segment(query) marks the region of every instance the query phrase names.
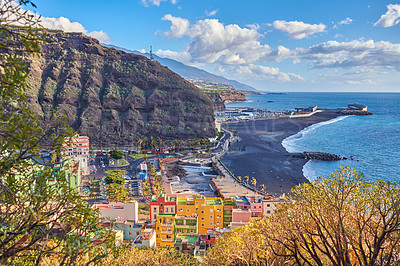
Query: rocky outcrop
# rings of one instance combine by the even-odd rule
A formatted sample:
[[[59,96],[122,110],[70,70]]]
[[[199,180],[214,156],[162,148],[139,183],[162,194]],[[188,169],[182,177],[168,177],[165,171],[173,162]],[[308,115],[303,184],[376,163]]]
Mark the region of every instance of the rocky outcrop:
[[[292,154],[293,157],[305,159],[310,160],[310,159],[314,160],[327,161],[338,161],[342,159],[341,156],[334,154],[327,153],[321,152],[304,152],[300,154]]]
[[[373,115],[373,114],[367,111],[358,110],[344,109],[345,110],[341,110],[341,113],[345,115]]]
[[[219,96],[220,96],[224,103],[239,102],[245,102],[246,100],[245,94],[243,92],[235,90],[221,90],[223,91],[218,91]]]
[[[154,61],[150,60],[143,56],[127,53],[111,48],[101,46],[97,40],[80,34],[68,34],[57,31],[48,33],[49,42],[43,45],[39,56],[29,58],[29,75],[28,80],[31,86],[27,94],[30,103],[34,111],[41,116],[45,125],[54,118],[54,114],[65,114],[69,119],[69,124],[82,135],[90,136],[90,142],[96,146],[130,146],[137,138],[145,136],[158,136],[162,138],[194,138],[215,137],[215,131],[213,109],[213,102],[200,90],[174,72]]]

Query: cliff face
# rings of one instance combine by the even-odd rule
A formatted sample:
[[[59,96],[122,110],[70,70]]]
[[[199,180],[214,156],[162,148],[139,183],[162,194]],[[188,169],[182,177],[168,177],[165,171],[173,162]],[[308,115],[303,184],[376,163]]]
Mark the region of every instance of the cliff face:
[[[245,102],[246,100],[246,98],[243,92],[235,90],[223,90],[218,92],[219,96],[220,96],[224,103],[239,102]]]
[[[111,48],[101,46],[97,40],[78,34],[70,34],[54,32],[47,37],[52,41],[42,46],[40,57],[30,57],[29,81],[31,88],[27,93],[32,107],[43,119],[44,124],[53,118],[53,110],[57,113],[65,113],[70,119],[69,124],[82,135],[89,135],[91,144],[107,146],[118,145],[132,145],[133,141],[140,137],[153,135],[165,138],[202,138],[215,136],[213,109],[213,104],[203,92],[167,68],[140,55],[130,54]]]

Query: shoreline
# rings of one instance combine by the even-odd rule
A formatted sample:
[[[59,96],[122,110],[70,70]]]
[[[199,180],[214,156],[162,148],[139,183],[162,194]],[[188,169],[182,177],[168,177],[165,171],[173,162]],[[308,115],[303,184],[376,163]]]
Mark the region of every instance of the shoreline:
[[[228,153],[223,156],[222,160],[227,167],[237,176],[247,176],[256,178],[257,182],[257,186],[264,184],[266,187],[265,191],[275,194],[287,193],[298,184],[310,181],[304,176],[303,169],[308,160],[292,157],[282,144],[283,140],[296,135],[306,128],[315,124],[331,120],[344,115],[338,112],[326,110],[307,117],[298,117],[294,118],[284,117],[278,117],[267,119],[246,121],[226,124],[226,128],[230,130],[236,130],[241,141],[235,143],[230,148]]]

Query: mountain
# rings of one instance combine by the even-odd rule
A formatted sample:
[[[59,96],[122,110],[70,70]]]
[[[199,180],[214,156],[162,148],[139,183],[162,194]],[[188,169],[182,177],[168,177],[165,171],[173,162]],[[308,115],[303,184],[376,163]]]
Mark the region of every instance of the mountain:
[[[82,135],[90,136],[90,142],[96,146],[131,146],[134,141],[145,136],[158,136],[164,139],[195,138],[214,137],[216,133],[214,124],[213,105],[210,99],[200,90],[180,76],[158,62],[152,61],[144,56],[125,52],[100,45],[97,40],[78,33],[66,33],[55,30],[48,30],[48,42],[42,46],[39,55],[28,58],[29,68],[28,82],[32,86],[26,93],[33,110],[42,118],[44,125],[54,118],[54,113],[61,114],[65,113],[69,120],[70,125]]]
[[[235,80],[229,80],[224,77],[215,75],[203,70],[190,66],[184,64],[178,61],[171,59],[167,58],[163,58],[153,54],[155,60],[166,66],[183,77],[187,79],[195,79],[204,81],[209,82],[225,84],[233,86],[236,89],[242,91],[257,91],[256,89],[248,85],[239,82]],[[143,55],[149,58],[151,54],[147,53],[144,54],[138,51],[132,51],[127,49],[112,45],[104,45],[106,46],[114,48],[125,52]]]

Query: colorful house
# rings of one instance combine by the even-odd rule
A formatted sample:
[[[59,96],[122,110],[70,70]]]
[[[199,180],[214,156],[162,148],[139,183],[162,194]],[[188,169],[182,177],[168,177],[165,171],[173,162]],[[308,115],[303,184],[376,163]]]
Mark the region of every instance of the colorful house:
[[[175,214],[159,214],[157,215],[156,224],[156,240],[157,246],[162,247],[167,246],[172,247],[174,246],[175,238],[174,232],[175,228]]]
[[[175,235],[179,234],[183,235],[184,234],[197,234],[198,232],[198,219],[197,215],[189,216],[176,215],[175,218]]]
[[[236,202],[234,198],[225,198],[223,201],[224,208],[223,219],[223,227],[228,227],[232,221],[232,210],[235,209],[236,209]]]
[[[157,198],[155,196],[150,203],[150,220],[152,224],[156,221],[158,213],[159,214],[176,214],[176,203],[177,199],[176,197],[166,196],[164,195]]]
[[[197,215],[198,219],[198,233],[203,234],[207,234],[207,229],[211,229],[219,227],[223,227],[223,204],[221,199],[219,198],[191,197],[193,198],[178,198],[177,203],[177,215],[182,216],[192,216]]]

